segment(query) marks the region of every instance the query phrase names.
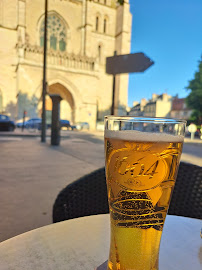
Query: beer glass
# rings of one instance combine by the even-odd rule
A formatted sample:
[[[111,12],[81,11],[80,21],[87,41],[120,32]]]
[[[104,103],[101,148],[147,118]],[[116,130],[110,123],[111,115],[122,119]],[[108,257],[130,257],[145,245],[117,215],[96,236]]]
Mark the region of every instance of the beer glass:
[[[108,264],[108,270],[158,270],[158,265],[159,249],[162,232],[177,174],[184,138],[186,121],[161,118],[148,118],[127,116],[123,117],[107,116],[105,119],[105,148],[106,174],[110,214],[111,236],[110,250]]]

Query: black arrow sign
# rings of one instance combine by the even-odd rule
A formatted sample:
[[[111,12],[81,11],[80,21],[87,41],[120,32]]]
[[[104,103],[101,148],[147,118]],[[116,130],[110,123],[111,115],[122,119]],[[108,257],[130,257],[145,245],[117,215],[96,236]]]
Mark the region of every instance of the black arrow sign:
[[[155,63],[148,57],[145,54],[141,52],[139,53],[130,54],[122,55],[116,55],[111,57],[107,57],[106,60],[106,73],[109,74],[115,75],[118,74],[126,73],[143,72],[147,69],[152,65]]]

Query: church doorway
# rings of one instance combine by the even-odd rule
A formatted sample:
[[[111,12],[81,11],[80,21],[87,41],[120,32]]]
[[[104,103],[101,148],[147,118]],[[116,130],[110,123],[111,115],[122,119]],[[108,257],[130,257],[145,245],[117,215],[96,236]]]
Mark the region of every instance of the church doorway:
[[[74,124],[75,120],[75,103],[72,95],[68,89],[63,85],[59,83],[54,83],[48,87],[48,94],[51,95],[61,95],[59,96],[63,99],[62,100],[60,104],[60,119],[67,120],[68,120],[72,123],[70,124]],[[51,119],[52,103],[51,99],[48,95],[47,97],[46,103],[47,113],[47,119],[48,121],[50,117]]]

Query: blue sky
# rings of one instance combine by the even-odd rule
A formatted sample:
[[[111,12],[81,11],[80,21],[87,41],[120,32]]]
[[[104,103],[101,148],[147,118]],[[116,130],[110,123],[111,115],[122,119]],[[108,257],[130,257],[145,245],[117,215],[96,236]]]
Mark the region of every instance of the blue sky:
[[[143,52],[153,60],[155,64],[143,73],[136,73],[130,74],[129,82],[128,105],[132,106],[133,100],[140,101],[141,97],[150,98],[152,93],[160,94],[166,92],[171,95],[179,94],[179,97],[184,97],[188,95],[188,91],[184,88],[188,85],[188,81],[192,79],[198,66],[198,62],[202,54],[202,0],[130,0],[131,13],[133,17],[132,28],[131,53],[139,52]]]

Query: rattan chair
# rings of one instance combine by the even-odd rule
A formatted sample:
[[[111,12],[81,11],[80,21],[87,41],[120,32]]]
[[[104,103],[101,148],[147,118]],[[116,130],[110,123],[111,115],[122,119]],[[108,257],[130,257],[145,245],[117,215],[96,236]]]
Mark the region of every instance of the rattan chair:
[[[105,168],[101,168],[87,175],[86,175],[69,185],[60,192],[53,206],[53,222],[58,222],[79,217],[92,215],[109,213],[105,175]],[[181,162],[180,165],[177,179],[168,214],[202,219],[202,168],[191,164]]]
[[[167,214],[187,217],[202,219],[202,167],[182,162],[180,162],[179,170],[176,182],[171,201],[169,209]]]
[[[53,207],[53,222],[57,222],[65,220],[79,217],[92,215],[109,213],[107,194],[107,190],[105,176],[105,172],[104,168],[101,168],[89,174],[82,177],[76,181],[70,184],[60,192],[57,198]]]

